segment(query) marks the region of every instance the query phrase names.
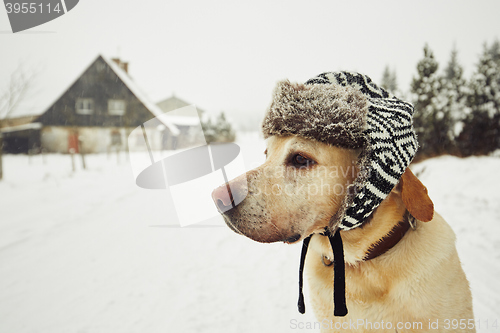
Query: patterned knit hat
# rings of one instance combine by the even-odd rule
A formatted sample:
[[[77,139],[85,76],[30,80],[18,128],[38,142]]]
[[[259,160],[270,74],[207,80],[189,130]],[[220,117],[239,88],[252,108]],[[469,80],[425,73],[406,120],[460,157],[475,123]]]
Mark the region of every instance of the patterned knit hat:
[[[360,173],[348,190],[341,207],[330,222],[330,228],[338,226],[345,231],[361,226],[396,185],[415,155],[418,145],[412,124],[413,106],[391,95],[385,90],[375,85],[369,77],[358,73],[342,72],[328,72],[311,79],[304,84],[294,84],[287,81],[279,82],[274,92],[273,99],[264,119],[262,127],[265,138],[274,135],[295,135],[344,148],[362,148],[358,164]]]

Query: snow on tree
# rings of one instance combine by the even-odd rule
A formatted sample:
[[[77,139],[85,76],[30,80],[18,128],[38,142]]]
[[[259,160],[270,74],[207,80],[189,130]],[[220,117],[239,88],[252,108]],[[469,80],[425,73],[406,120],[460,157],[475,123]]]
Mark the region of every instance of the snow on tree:
[[[449,117],[442,110],[445,100],[440,96],[441,84],[441,80],[437,73],[439,65],[435,59],[433,53],[427,44],[424,47],[424,58],[417,63],[417,76],[413,78],[411,85],[411,92],[413,95],[413,103],[415,108],[414,119],[414,126],[417,134],[420,147],[418,154],[418,158],[437,156],[450,151],[453,145],[452,139],[449,136],[451,126]]]
[[[391,72],[389,66],[386,66],[383,73],[381,83],[381,87],[385,89],[392,94],[396,94],[397,88],[397,79],[395,70]]]
[[[216,132],[211,120],[210,117],[205,118],[207,119],[202,119],[201,124],[205,138],[206,142],[209,143],[216,141]]]
[[[207,143],[216,142],[233,142],[235,139],[235,133],[230,122],[227,121],[226,117],[224,112],[221,112],[217,117],[214,123],[209,117],[202,121],[202,127],[204,132],[205,138]]]
[[[443,120],[446,124],[448,128],[447,134],[450,141],[448,142],[447,153],[452,153],[456,154],[457,150],[455,140],[460,133],[463,127],[463,121],[468,113],[468,109],[466,105],[467,88],[465,79],[463,77],[463,68],[458,61],[458,52],[455,46],[451,52],[449,61],[440,79],[440,89],[436,100],[437,102],[438,113],[442,114]]]
[[[471,110],[464,122],[464,127],[458,139],[461,154],[465,156],[474,155],[487,154],[499,148],[500,148],[500,45],[497,39],[490,48],[485,42],[476,70],[473,74],[469,84],[469,93],[466,101],[468,106]]]
[[[221,142],[231,142],[235,140],[235,134],[233,129],[231,125],[227,120],[224,112],[221,112],[218,117],[215,126],[216,126],[216,130],[218,134],[218,141]]]

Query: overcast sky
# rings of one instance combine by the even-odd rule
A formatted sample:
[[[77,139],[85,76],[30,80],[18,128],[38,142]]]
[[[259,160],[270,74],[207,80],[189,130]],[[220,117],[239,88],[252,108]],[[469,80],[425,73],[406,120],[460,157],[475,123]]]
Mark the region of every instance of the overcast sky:
[[[26,68],[39,68],[36,84],[38,108],[43,109],[56,99],[100,53],[108,57],[119,56],[130,63],[130,74],[143,90],[156,102],[173,94],[211,112],[223,110],[236,114],[261,116],[268,105],[274,85],[279,80],[303,81],[322,72],[336,70],[354,70],[369,75],[376,82],[380,81],[384,67],[388,65],[397,72],[399,88],[407,91],[418,60],[422,58],[424,44],[428,42],[443,70],[454,43],[459,51],[459,60],[465,68],[467,78],[472,71],[485,42],[490,43],[500,36],[500,0],[410,1],[228,1],[82,0],[75,8],[60,18],[22,33],[12,34],[5,9],[0,7],[0,88],[5,85],[9,75],[21,61]]]

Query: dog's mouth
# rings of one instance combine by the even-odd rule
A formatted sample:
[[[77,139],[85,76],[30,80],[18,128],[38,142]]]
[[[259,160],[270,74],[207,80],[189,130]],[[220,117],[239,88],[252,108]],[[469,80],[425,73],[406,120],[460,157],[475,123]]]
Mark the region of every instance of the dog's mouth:
[[[282,241],[285,243],[290,244],[292,244],[297,242],[301,239],[301,235],[299,234],[295,234],[289,237]]]
[[[265,204],[259,202],[251,196],[247,197],[235,204],[236,198],[232,195],[235,191],[230,190],[223,186],[221,186],[212,193],[213,200],[226,225],[234,232],[247,237],[258,242],[265,243],[282,242],[286,244],[296,244],[317,230],[303,230],[298,224],[288,220],[296,216],[289,213],[285,213],[278,216],[271,216]]]
[[[240,231],[231,223],[231,219],[226,216],[223,213],[223,218],[227,226],[233,231],[238,234],[243,235],[245,235]]]
[[[265,243],[282,242],[288,244],[293,244],[298,242],[302,239],[302,235],[299,233],[291,231],[286,232],[285,230],[279,231],[275,228],[271,228],[270,224],[260,221],[250,221],[254,223],[247,222],[242,224],[240,218],[233,216],[233,214],[238,210],[236,209],[225,212],[222,214],[224,221],[229,228],[236,233],[244,236],[258,242]]]

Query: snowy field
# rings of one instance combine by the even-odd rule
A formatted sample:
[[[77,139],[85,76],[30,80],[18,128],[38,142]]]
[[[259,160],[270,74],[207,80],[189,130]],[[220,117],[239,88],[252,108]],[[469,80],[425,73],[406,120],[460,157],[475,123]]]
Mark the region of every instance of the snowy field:
[[[217,219],[219,226],[182,228],[173,225],[164,190],[138,189],[124,154],[120,156],[87,155],[88,170],[81,170],[78,158],[76,172],[71,172],[71,161],[68,155],[31,156],[4,156],[5,180],[0,183],[0,332],[4,333],[193,332],[302,332],[291,325],[291,319],[306,322],[315,320],[310,308],[306,289],[306,315],[299,315],[296,309],[300,245],[260,244],[232,232]],[[437,211],[449,222],[456,233],[458,251],[472,288],[476,320],[480,320],[481,328],[477,332],[500,332],[491,327],[495,320],[500,320],[500,190],[500,157],[482,157],[461,159],[445,156],[417,164],[413,168],[428,189]],[[264,142],[255,135],[244,137],[239,141],[246,164],[253,167],[263,161]]]

